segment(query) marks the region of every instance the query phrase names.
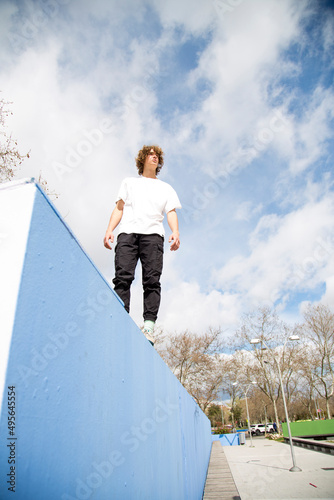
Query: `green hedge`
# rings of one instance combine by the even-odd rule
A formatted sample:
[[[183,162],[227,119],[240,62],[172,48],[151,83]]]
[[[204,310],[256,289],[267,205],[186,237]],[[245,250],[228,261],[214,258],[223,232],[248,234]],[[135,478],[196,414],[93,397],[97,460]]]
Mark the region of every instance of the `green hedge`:
[[[294,437],[306,436],[319,435],[334,435],[334,419],[329,420],[322,420],[306,421],[290,422],[290,426],[291,434]],[[284,438],[288,436],[287,424],[283,423],[282,425]]]

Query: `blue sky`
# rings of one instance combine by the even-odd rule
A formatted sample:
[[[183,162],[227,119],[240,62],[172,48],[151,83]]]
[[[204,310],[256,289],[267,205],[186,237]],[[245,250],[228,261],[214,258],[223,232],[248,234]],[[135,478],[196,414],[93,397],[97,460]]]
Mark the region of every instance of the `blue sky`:
[[[334,93],[333,85],[334,13],[332,2],[295,0],[188,0],[108,1],[68,0],[4,1],[0,5],[0,88],[4,99],[12,102],[13,115],[8,124],[23,153],[30,150],[31,156],[17,172],[16,178],[43,176],[59,196],[54,203],[94,262],[109,281],[113,276],[113,254],[104,249],[102,241],[121,179],[136,174],[134,158],[143,144],[157,143],[165,150],[165,164],[159,177],[174,186],[184,207],[180,212],[181,249],[172,253],[166,244],[162,302],[158,324],[168,332],[189,330],[201,333],[211,325],[233,334],[243,314],[263,305],[275,307],[283,318],[292,323],[300,320],[305,304],[321,301],[332,306],[334,297],[334,255],[333,136]],[[131,315],[139,325],[142,315],[140,276],[139,268],[133,294]]]

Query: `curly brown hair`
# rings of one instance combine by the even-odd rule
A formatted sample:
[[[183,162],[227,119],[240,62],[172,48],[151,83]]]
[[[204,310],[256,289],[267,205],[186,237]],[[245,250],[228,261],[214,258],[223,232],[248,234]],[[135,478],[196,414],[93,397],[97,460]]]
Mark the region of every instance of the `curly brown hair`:
[[[159,146],[155,145],[144,145],[140,151],[138,153],[136,160],[136,165],[138,170],[138,174],[141,175],[143,174],[144,164],[149,152],[150,152],[152,148],[158,156],[158,165],[156,169],[156,175],[159,173],[164,163],[164,159],[163,156],[164,154],[162,150]]]

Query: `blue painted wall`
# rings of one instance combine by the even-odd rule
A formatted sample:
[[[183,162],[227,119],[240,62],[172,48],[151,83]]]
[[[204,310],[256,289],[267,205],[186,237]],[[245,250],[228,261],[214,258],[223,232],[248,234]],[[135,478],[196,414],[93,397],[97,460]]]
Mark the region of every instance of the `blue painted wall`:
[[[15,429],[13,437],[9,435],[7,393],[3,397],[0,431],[0,499],[33,500],[112,499],[193,500],[202,498],[211,447],[210,422],[168,368],[126,312],[115,294],[87,256],[40,189],[36,186],[36,194],[20,288],[6,376],[6,387],[15,386]],[[9,490],[11,478],[15,489],[15,495]],[[15,464],[9,464],[11,457],[15,459]]]
[[[228,434],[212,435],[212,441],[220,441],[220,442],[222,446],[236,446],[240,445],[240,442],[239,433],[232,433]]]

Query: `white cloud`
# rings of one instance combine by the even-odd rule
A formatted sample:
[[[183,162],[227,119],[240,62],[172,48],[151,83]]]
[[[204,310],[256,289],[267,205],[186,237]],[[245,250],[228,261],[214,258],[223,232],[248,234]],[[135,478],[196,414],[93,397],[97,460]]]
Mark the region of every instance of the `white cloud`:
[[[201,292],[199,284],[195,282],[183,282],[178,283],[164,293],[159,320],[167,331],[183,331],[188,330],[197,333],[205,332],[209,327],[226,329],[236,324],[240,317],[240,312],[238,300],[238,296],[230,294],[225,294],[215,290],[207,293]]]
[[[250,252],[247,256],[237,256],[225,264],[223,268],[214,272],[216,286],[227,291],[231,289],[236,290],[244,297],[245,303],[254,307],[258,304],[267,303],[273,305],[276,300],[284,298],[286,292],[300,290],[307,288],[312,289],[322,281],[331,264],[334,251],[334,242],[332,238],[332,229],[334,221],[334,201],[333,196],[328,196],[317,202],[310,203],[299,209],[284,216],[268,215],[262,217],[249,238]]]
[[[248,201],[244,201],[238,208],[235,214],[234,213],[234,218],[235,220],[244,221],[248,221],[254,216],[260,213],[262,209],[262,204],[255,206],[250,202]]]
[[[167,2],[160,0],[152,0],[152,4],[156,9],[158,13],[162,24],[168,27],[182,26],[186,31],[196,35],[202,34],[210,25],[215,15],[215,12],[213,2],[205,0],[197,0],[195,6],[193,0],[184,0],[181,2],[178,0],[170,0]]]
[[[218,20],[219,26],[212,41],[202,55],[197,68],[192,72],[190,82],[194,85],[202,79],[210,79],[213,89],[199,110],[193,114],[191,123],[194,128],[200,124],[206,126],[202,144],[204,155],[208,147],[212,152],[223,151],[223,159],[228,159],[236,155],[243,142],[253,146],[260,128],[268,126],[275,110],[269,106],[266,84],[278,73],[278,64],[285,66],[279,52],[298,37],[298,16],[292,11],[293,2],[243,2],[228,15]],[[280,29],[284,25],[284,32]],[[184,117],[184,123],[188,117]]]
[[[332,138],[331,122],[334,115],[334,92],[329,90],[317,87],[311,97],[308,95],[305,103],[305,109],[301,119],[294,124],[294,133],[292,153],[292,157],[290,161],[290,166],[292,173],[297,174],[301,172],[313,164],[320,158],[326,155],[327,146],[325,142]]]
[[[325,294],[321,297],[321,302],[331,308],[332,308],[334,301],[334,274],[333,274],[326,279],[326,290]],[[334,270],[331,271],[334,273]]]

